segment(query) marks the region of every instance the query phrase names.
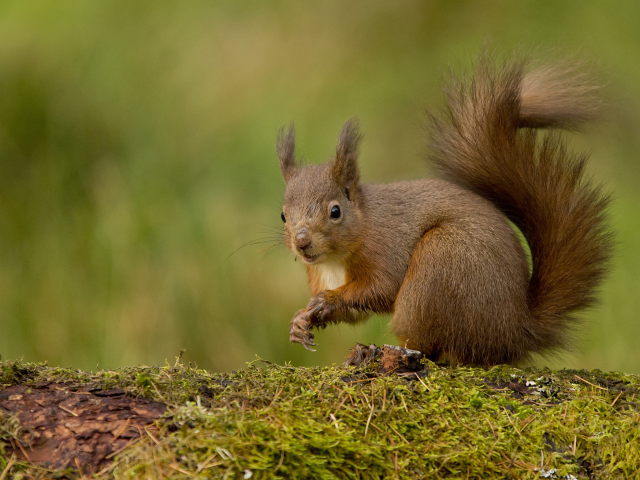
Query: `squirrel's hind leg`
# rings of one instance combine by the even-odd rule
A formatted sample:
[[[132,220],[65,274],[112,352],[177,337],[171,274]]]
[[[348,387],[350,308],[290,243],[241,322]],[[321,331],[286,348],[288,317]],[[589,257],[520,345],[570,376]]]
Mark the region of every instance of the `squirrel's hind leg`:
[[[438,318],[428,314],[428,305],[433,305],[432,297],[436,293],[429,290],[427,285],[430,275],[424,266],[430,263],[427,258],[431,256],[431,252],[438,243],[438,237],[442,237],[441,227],[435,227],[427,232],[420,240],[413,251],[409,267],[395,301],[392,325],[400,346],[422,352],[429,360],[436,361],[442,356],[441,326]]]
[[[428,230],[415,246],[405,278],[396,298],[394,309],[393,329],[403,346],[423,352],[431,360],[445,359],[454,363],[489,365],[501,363],[514,363],[526,358],[533,345],[527,332],[530,318],[526,302],[526,278],[522,278],[517,268],[510,268],[510,264],[517,264],[519,253],[513,251],[494,252],[486,246],[487,239],[478,239],[459,225],[445,223]]]

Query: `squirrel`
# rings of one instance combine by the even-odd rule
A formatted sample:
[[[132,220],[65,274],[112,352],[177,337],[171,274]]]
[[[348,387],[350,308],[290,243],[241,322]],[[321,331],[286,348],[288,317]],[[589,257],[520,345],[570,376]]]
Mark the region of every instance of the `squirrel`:
[[[326,164],[299,165],[294,154],[295,134],[293,125],[280,129],[275,147],[286,186],[281,218],[284,223],[283,239],[288,249],[304,262],[312,297],[306,308],[297,311],[290,325],[290,340],[310,350],[315,344],[312,329],[340,322],[354,324],[365,320],[373,313],[392,314],[392,330],[405,347],[422,352],[428,359],[486,366],[527,361],[533,354],[545,354],[570,345],[577,321],[574,313],[594,304],[596,288],[606,274],[613,244],[607,221],[608,195],[584,176],[587,156],[570,153],[556,129],[574,129],[581,123],[594,119],[597,112],[596,87],[574,68],[561,63],[529,70],[527,60],[513,59],[498,64],[490,55],[482,55],[471,78],[455,79],[446,91],[448,104],[441,112],[429,115],[430,160],[440,174],[438,178],[373,185],[360,182],[358,159],[361,137],[357,117],[346,121],[338,137],[335,157]],[[530,260],[510,222],[520,230],[530,250]]]

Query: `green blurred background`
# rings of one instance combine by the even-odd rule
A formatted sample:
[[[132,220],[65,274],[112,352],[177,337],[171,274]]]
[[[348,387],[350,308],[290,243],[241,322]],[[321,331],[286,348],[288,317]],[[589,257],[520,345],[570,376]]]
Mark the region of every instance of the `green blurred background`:
[[[186,347],[186,359],[213,371],[236,370],[258,356],[279,363],[322,365],[341,362],[354,342],[392,343],[387,317],[376,317],[359,327],[334,326],[318,334],[316,354],[288,342],[289,319],[309,298],[303,269],[284,248],[252,245],[230,254],[243,244],[268,235],[269,226],[279,228],[283,186],[273,146],[278,127],[296,121],[299,155],[316,162],[328,159],[342,123],[356,113],[366,134],[360,162],[364,181],[381,182],[427,176],[421,130],[424,108],[442,106],[441,84],[448,71],[468,68],[485,43],[500,52],[535,51],[539,58],[557,59],[568,55],[586,61],[603,81],[610,110],[607,120],[570,139],[574,148],[592,152],[591,173],[613,193],[612,221],[619,244],[611,276],[602,289],[602,305],[585,315],[586,325],[573,353],[537,362],[555,367],[584,367],[640,373],[640,216],[636,210],[640,199],[640,3],[565,1],[442,2],[369,0],[352,2],[204,2],[43,2],[3,1],[0,5],[0,355],[88,369],[164,363]]]

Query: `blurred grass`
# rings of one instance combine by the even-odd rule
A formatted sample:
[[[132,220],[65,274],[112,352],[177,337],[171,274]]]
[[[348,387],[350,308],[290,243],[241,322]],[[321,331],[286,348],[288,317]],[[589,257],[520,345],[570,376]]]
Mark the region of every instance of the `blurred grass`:
[[[264,235],[269,225],[278,228],[283,187],[273,146],[278,127],[296,121],[299,154],[312,161],[323,161],[330,155],[342,121],[359,114],[366,137],[361,162],[364,181],[383,182],[429,174],[421,160],[423,108],[443,105],[440,85],[449,69],[466,69],[487,42],[500,52],[534,51],[545,60],[571,55],[590,62],[603,80],[611,114],[604,123],[572,138],[573,147],[592,152],[591,171],[615,195],[612,216],[619,244],[613,272],[602,290],[602,305],[586,315],[587,325],[575,353],[539,363],[640,373],[639,323],[640,269],[639,163],[640,141],[640,4],[629,1],[616,3],[550,2],[385,2],[378,0],[352,3],[242,2],[190,2],[177,5],[166,2],[2,2],[0,11],[0,353],[5,357],[87,368],[162,363],[183,348],[200,367],[224,371],[243,366],[257,355],[278,363],[324,365],[341,361],[354,341],[391,343],[387,317],[376,317],[360,327],[336,326],[319,333],[316,354],[288,344],[288,323],[293,313],[307,303],[308,295],[303,270],[282,247],[259,253],[271,244],[235,249]]]

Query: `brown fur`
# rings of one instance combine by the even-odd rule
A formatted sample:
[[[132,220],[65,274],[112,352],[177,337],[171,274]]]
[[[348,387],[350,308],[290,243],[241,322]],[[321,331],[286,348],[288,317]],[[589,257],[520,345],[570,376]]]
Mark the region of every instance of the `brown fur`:
[[[513,62],[497,70],[487,57],[481,59],[475,76],[469,82],[454,82],[448,93],[448,109],[441,115],[432,117],[431,142],[434,150],[433,161],[447,180],[420,180],[382,185],[360,184],[357,163],[360,136],[355,119],[346,123],[340,135],[335,160],[325,165],[297,166],[293,156],[293,128],[287,135],[281,134],[278,145],[281,168],[287,184],[283,211],[286,217],[284,232],[286,246],[305,259],[313,299],[292,321],[291,340],[314,346],[309,328],[339,321],[353,323],[364,320],[370,312],[393,314],[393,330],[406,346],[423,352],[433,359],[444,357],[456,362],[484,365],[519,362],[534,354],[566,346],[574,312],[593,304],[594,290],[604,275],[612,244],[603,222],[607,198],[583,179],[585,158],[569,154],[557,133],[539,134],[535,128],[572,127],[594,116],[593,89],[578,75],[558,66],[526,72],[524,62]],[[533,271],[529,272],[525,253],[507,218],[523,232],[532,253]],[[312,240],[302,251],[293,241],[302,232]],[[339,278],[343,267],[345,284],[328,291],[326,282]],[[331,207],[338,205],[342,216],[331,219]]]

